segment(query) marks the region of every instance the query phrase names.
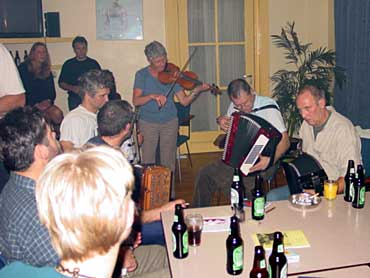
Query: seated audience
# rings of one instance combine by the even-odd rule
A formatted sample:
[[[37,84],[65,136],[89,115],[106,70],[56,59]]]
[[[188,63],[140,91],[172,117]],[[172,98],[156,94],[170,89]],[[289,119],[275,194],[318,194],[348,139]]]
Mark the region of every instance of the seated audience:
[[[85,144],[89,139],[97,135],[97,122],[96,115],[99,109],[107,102],[111,84],[110,80],[104,72],[100,70],[92,70],[80,76],[79,83],[80,88],[79,93],[82,99],[82,103],[75,109],[69,112],[65,117],[61,125],[61,135],[60,140],[64,151],[70,151],[74,148],[79,148]]]
[[[230,117],[234,111],[239,111],[256,115],[266,120],[278,130],[283,135],[276,148],[273,164],[279,160],[282,155],[286,152],[290,145],[288,136],[281,113],[275,101],[270,98],[256,95],[252,90],[248,83],[243,79],[236,79],[229,84],[227,92],[231,101],[226,115],[219,117],[216,121],[223,131],[227,132],[230,122]],[[197,176],[196,181],[193,198],[193,206],[198,207],[211,206],[212,196],[215,192],[220,190],[226,195],[230,195],[230,186],[232,182],[233,168],[227,165],[223,161],[219,160],[202,168]],[[271,157],[261,155],[258,162],[250,169],[251,173],[258,171],[265,171],[262,175],[266,178],[270,178],[274,168],[266,169],[270,163]],[[246,195],[250,200],[251,196],[251,191],[254,186],[255,177],[243,177],[243,182]]]
[[[97,61],[87,56],[88,46],[87,39],[81,36],[76,36],[72,42],[73,50],[75,54],[75,57],[69,59],[63,64],[59,78],[58,83],[60,88],[68,92],[68,106],[70,111],[78,107],[81,103],[82,99],[79,93],[80,88],[78,84],[78,80],[80,76],[89,71],[94,69],[98,70],[102,69]]]
[[[132,122],[134,114],[131,106],[127,101],[121,100],[114,100],[106,103],[99,111],[97,116],[98,128],[98,136],[91,138],[86,144],[99,145],[108,145],[112,147],[119,148],[123,144],[121,143],[131,137]],[[185,200],[176,200],[166,204],[159,208],[145,211],[142,211],[141,215],[142,229],[142,244],[158,244],[165,245],[163,231],[160,219],[160,213],[167,210],[174,211],[175,204],[184,204]],[[127,159],[127,153],[132,153],[123,151],[124,154]]]
[[[119,152],[111,148],[103,147],[89,149],[81,153],[76,152],[63,154],[52,160],[47,166],[37,183],[36,190],[37,207],[41,222],[45,225],[50,235],[52,243],[60,258],[60,262],[55,267],[47,267],[37,268],[21,262],[12,263],[0,271],[0,277],[94,277],[111,278],[113,272],[121,242],[129,235],[133,221],[134,207],[131,195],[134,179],[130,165]],[[154,274],[146,277],[169,277],[167,261],[164,253],[163,256],[157,256]]]
[[[26,93],[26,105],[32,106],[36,106],[39,110],[43,112],[44,116],[55,128],[59,133],[59,127],[63,119],[63,113],[54,103],[56,96],[54,82],[54,78],[51,69],[51,63],[49,54],[46,45],[41,42],[37,42],[31,47],[30,54],[26,60],[20,64],[18,68]]]
[[[348,160],[354,160],[356,165],[361,163],[361,141],[351,121],[339,113],[335,111],[333,107],[326,107],[325,92],[312,85],[303,87],[299,92],[296,101],[297,106],[304,121],[301,126],[299,133],[302,143],[302,150],[317,159],[325,171],[329,179],[338,181],[338,193],[342,193],[344,188],[344,177],[347,170]],[[289,187],[285,186],[270,191],[266,197],[270,200],[276,200],[287,199],[290,194]]]
[[[51,244],[49,234],[45,227],[41,225],[37,211],[35,195],[35,183],[43,170],[51,159],[57,155],[59,151],[59,147],[54,134],[42,116],[39,110],[28,107],[23,108],[17,108],[7,113],[4,118],[0,120],[0,152],[5,165],[11,170],[10,178],[0,195],[0,251],[8,263],[14,261],[21,261],[35,266],[54,265],[58,262],[58,257]]]

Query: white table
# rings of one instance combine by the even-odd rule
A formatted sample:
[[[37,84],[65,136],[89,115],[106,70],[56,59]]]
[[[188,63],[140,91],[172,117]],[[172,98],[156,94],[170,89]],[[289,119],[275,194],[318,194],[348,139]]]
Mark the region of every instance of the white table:
[[[361,209],[353,209],[350,203],[344,202],[342,194],[333,201],[328,201],[323,198],[319,206],[311,210],[300,210],[291,206],[288,201],[273,202],[275,209],[266,215],[264,220],[259,222],[250,219],[250,208],[246,209],[247,220],[241,224],[241,230],[244,243],[244,268],[243,275],[249,272],[253,263],[254,245],[251,234],[302,229],[312,247],[307,248],[293,249],[300,257],[300,262],[289,264],[288,269],[288,274],[293,275],[308,272],[320,271],[337,267],[347,267],[370,263],[370,193],[367,193],[365,208]],[[180,260],[173,257],[172,252],[171,229],[173,218],[173,212],[166,212],[162,214],[162,218],[171,272],[174,278],[203,277],[228,277],[226,270],[226,244],[227,232],[203,233],[201,247],[190,247],[189,256],[185,259]],[[231,210],[229,206],[214,207],[191,209],[185,210],[185,213],[196,212],[201,213],[204,217],[231,216]]]

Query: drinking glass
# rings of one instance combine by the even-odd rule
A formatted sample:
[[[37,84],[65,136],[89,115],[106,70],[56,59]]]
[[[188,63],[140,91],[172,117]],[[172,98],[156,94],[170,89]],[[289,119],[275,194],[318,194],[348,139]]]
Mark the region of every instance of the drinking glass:
[[[326,180],[324,184],[324,197],[328,200],[333,200],[336,198],[338,189],[338,184],[336,181],[332,180]]]
[[[203,219],[202,215],[198,214],[187,214],[185,218],[185,222],[187,226],[188,232],[188,238],[189,246],[199,246],[201,242],[201,235],[203,227]]]

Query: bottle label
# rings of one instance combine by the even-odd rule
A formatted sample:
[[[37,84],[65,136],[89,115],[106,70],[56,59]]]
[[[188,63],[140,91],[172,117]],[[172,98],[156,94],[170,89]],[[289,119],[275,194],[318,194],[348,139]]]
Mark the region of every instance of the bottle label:
[[[364,205],[365,201],[365,195],[366,187],[364,186],[360,189],[359,196],[359,205]]]
[[[286,263],[282,268],[280,272],[280,276],[276,276],[276,277],[283,278],[287,278],[287,268],[288,264]],[[272,269],[270,265],[269,264],[268,269],[269,278],[273,278],[272,275]]]
[[[253,212],[254,216],[260,217],[264,215],[265,198],[263,197],[259,197],[254,200],[254,210]]]
[[[260,261],[260,266],[259,264],[260,269],[265,269],[266,267],[266,262],[264,259]]]
[[[172,234],[172,238],[173,248],[173,252],[175,252],[177,248],[176,243],[176,238],[173,232]]]
[[[183,245],[183,254],[187,254],[188,252],[189,247],[188,240],[188,231],[186,230],[182,237]]]
[[[240,181],[240,177],[238,175],[234,175],[233,178],[233,182],[239,182]]]
[[[231,206],[235,205],[233,204],[238,205],[239,203],[239,195],[238,191],[233,188],[231,188]]]
[[[272,278],[272,270],[270,265],[268,265],[268,270],[269,278]]]
[[[354,183],[352,182],[350,182],[349,186],[350,200],[353,200],[354,198]]]
[[[233,269],[234,271],[241,270],[243,267],[243,246],[239,246],[233,250]]]
[[[287,276],[288,264],[286,263],[282,268],[280,274],[280,278],[287,278]]]
[[[283,244],[279,244],[281,245],[278,245],[277,250],[278,253],[284,253],[284,249]]]
[[[178,215],[175,214],[174,217],[174,222],[178,222]]]

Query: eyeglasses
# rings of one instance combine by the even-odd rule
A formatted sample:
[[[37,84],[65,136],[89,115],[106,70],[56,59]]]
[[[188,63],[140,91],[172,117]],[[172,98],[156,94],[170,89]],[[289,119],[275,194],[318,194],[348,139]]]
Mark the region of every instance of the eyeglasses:
[[[237,105],[236,105],[234,101],[234,108],[238,110],[242,110],[248,108],[252,108],[253,106],[254,101],[255,97],[255,95],[253,94],[251,95],[249,95],[244,98],[246,98],[245,101]]]

